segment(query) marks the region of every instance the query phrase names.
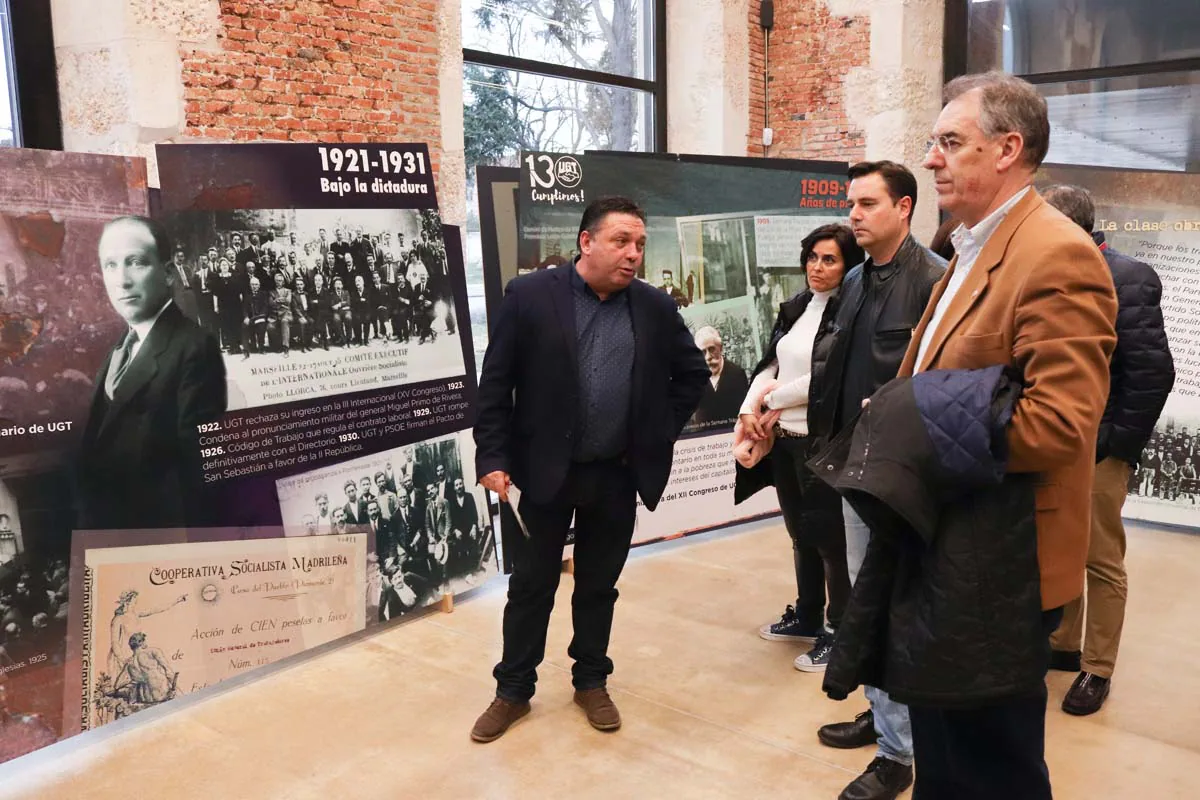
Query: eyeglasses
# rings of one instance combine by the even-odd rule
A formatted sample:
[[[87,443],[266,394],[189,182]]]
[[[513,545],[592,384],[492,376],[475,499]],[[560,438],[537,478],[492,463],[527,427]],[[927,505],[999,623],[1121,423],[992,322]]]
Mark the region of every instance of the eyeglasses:
[[[927,140],[925,144],[925,153],[928,155],[935,151],[940,153],[945,156],[953,155],[959,149],[962,147],[962,143],[953,137],[946,135],[942,135]]]

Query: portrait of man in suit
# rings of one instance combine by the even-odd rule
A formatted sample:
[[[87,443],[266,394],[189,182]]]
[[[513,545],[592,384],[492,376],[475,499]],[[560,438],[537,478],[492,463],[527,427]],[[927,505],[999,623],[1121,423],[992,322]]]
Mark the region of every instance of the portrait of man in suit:
[[[361,524],[366,522],[367,511],[366,500],[358,497],[358,486],[353,479],[348,479],[343,486],[347,501],[343,509],[345,518],[348,524],[355,525]]]
[[[111,306],[126,323],[124,332],[100,368],[78,459],[79,528],[131,528],[178,527],[205,523],[198,425],[219,419],[227,409],[225,370],[217,340],[181,312],[172,299],[177,273],[169,262],[171,250],[166,232],[158,222],[144,217],[128,216],[111,220],[102,233],[98,248],[100,270]]]
[[[702,352],[710,372],[710,379],[703,392],[699,406],[691,421],[699,427],[711,427],[727,423],[731,425],[736,421],[741,404],[749,389],[749,382],[743,368],[725,357],[722,338],[718,330],[710,325],[698,330],[694,337],[695,344]]]
[[[438,463],[435,468],[436,476],[435,484],[436,494],[443,500],[450,500],[453,495],[453,485],[447,476],[445,464]]]

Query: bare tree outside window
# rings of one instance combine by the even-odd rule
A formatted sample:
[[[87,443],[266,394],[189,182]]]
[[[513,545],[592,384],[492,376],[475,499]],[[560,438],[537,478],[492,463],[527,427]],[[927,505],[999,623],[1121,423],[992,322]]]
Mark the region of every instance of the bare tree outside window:
[[[464,55],[464,137],[468,210],[466,233],[468,295],[476,348],[481,357],[487,338],[475,168],[482,165],[516,167],[521,150],[579,153],[588,150],[637,151],[654,149],[655,137],[655,95],[664,96],[661,81],[656,83],[652,37],[659,5],[655,0],[463,0],[462,16]],[[590,75],[562,73],[580,69]],[[617,85],[632,79],[638,86]]]
[[[646,149],[645,123],[639,112],[644,93],[622,87],[593,84],[470,64],[466,65],[466,100],[465,111],[467,165],[514,163],[519,149],[577,152],[583,149],[635,150]],[[571,67],[626,76],[642,76],[645,60],[640,43],[644,27],[642,3],[631,0],[477,0],[464,7],[464,42],[466,46]]]

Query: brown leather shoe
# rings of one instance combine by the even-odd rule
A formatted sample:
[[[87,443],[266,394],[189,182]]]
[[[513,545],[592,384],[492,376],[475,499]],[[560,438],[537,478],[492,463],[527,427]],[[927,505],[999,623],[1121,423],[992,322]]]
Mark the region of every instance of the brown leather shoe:
[[[479,717],[472,728],[470,736],[475,742],[486,743],[496,740],[506,732],[510,726],[530,712],[530,702],[515,703],[497,696],[486,711]]]
[[[574,702],[585,710],[589,722],[595,729],[603,731],[614,731],[621,727],[621,718],[618,710],[604,687],[584,690],[576,690],[574,697]]]

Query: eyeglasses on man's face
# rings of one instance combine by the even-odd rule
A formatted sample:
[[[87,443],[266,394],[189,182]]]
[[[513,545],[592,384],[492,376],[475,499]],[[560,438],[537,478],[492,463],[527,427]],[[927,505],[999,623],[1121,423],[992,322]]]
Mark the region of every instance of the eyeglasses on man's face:
[[[945,156],[950,156],[956,153],[962,147],[963,142],[953,135],[940,135],[926,140],[925,147],[925,152],[927,156],[932,154],[935,151]]]

